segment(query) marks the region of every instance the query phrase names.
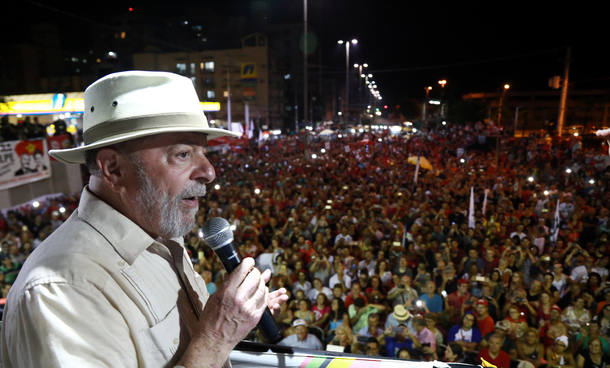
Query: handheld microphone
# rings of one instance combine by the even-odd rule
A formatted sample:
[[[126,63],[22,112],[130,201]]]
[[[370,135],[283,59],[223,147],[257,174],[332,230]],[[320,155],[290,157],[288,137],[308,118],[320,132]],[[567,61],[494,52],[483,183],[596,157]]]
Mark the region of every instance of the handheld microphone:
[[[233,245],[233,232],[230,228],[229,222],[224,219],[219,217],[215,217],[205,222],[202,229],[203,235],[203,241],[214,251],[221,261],[227,272],[233,271],[242,262]],[[266,307],[258,324],[258,327],[264,336],[269,342],[274,343],[278,342],[281,338],[280,332],[271,314],[270,310]]]

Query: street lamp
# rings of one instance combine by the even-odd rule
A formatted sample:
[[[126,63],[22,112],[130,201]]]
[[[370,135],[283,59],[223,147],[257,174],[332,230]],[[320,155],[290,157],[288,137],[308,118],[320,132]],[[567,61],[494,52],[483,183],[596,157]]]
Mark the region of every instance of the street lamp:
[[[345,44],[346,60],[345,67],[345,97],[344,103],[345,109],[344,107],[345,115],[344,122],[348,122],[349,112],[349,56],[349,52],[350,44],[354,45],[354,46],[358,44],[358,40],[354,38],[350,41],[346,40],[339,40],[336,42],[340,45]]]
[[[499,102],[498,109],[497,121],[498,127],[502,127],[501,119],[502,111],[502,107],[505,94],[510,88],[511,87],[510,84],[506,83],[507,84],[504,84],[502,92],[500,96]]]
[[[447,83],[447,80],[443,79],[441,80],[439,80],[438,83],[441,87],[441,118],[445,118],[445,108],[446,104],[444,102],[444,88]]]

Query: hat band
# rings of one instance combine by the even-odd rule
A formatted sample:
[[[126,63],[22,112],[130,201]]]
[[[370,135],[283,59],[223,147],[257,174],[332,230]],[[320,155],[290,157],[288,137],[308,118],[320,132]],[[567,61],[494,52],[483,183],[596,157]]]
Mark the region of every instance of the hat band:
[[[91,127],[83,132],[83,138],[85,145],[88,145],[104,139],[115,137],[127,133],[132,133],[142,130],[159,129],[161,130],[175,128],[189,128],[198,129],[207,128],[206,120],[202,113],[173,113],[169,114],[162,114],[150,115],[106,121]]]

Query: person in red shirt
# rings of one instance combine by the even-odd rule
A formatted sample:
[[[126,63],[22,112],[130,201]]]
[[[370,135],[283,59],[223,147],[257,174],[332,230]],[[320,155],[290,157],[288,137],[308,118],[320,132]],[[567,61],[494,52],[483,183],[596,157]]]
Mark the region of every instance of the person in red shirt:
[[[511,359],[509,354],[501,349],[503,340],[500,336],[494,334],[490,337],[489,342],[489,347],[480,351],[479,355],[479,359],[484,359],[485,361],[494,365],[498,368],[510,368],[510,361]]]
[[[450,315],[450,321],[454,324],[459,323],[462,315],[463,315],[463,310],[462,308],[466,300],[470,299],[470,294],[468,290],[469,286],[468,280],[464,279],[458,279],[458,287],[456,291],[449,294],[445,301],[445,309],[449,311]]]
[[[495,323],[493,319],[489,314],[488,309],[488,301],[484,299],[478,299],[475,305],[476,312],[475,314],[477,321],[477,326],[483,337],[490,333],[494,332],[495,327]]]
[[[358,297],[359,297],[363,298],[366,304],[367,303],[368,305],[368,300],[365,294],[363,293],[362,292],[360,284],[358,282],[354,282],[353,284],[352,282],[350,293],[346,296],[345,301],[345,305],[347,309]]]

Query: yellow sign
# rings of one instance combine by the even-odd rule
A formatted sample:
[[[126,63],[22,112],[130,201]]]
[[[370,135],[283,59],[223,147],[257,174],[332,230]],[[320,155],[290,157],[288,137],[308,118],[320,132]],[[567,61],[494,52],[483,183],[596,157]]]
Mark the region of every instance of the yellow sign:
[[[84,108],[84,102],[82,98],[67,98],[64,103],[60,106],[54,104],[52,99],[29,100],[15,101],[8,101],[4,103],[0,103],[0,114],[14,115],[21,114],[25,115],[30,114],[47,114],[73,112],[82,112]]]
[[[254,63],[241,63],[241,79],[251,79],[249,80],[257,79],[257,71],[256,64]]]
[[[218,102],[200,102],[201,107],[202,105],[203,111],[220,111],[220,103]]]
[[[57,94],[18,95],[8,96],[4,96],[5,102],[0,102],[0,115],[36,115],[70,113],[83,113],[84,109],[84,100],[81,93]],[[203,111],[220,111],[220,102],[205,102],[200,102]]]

